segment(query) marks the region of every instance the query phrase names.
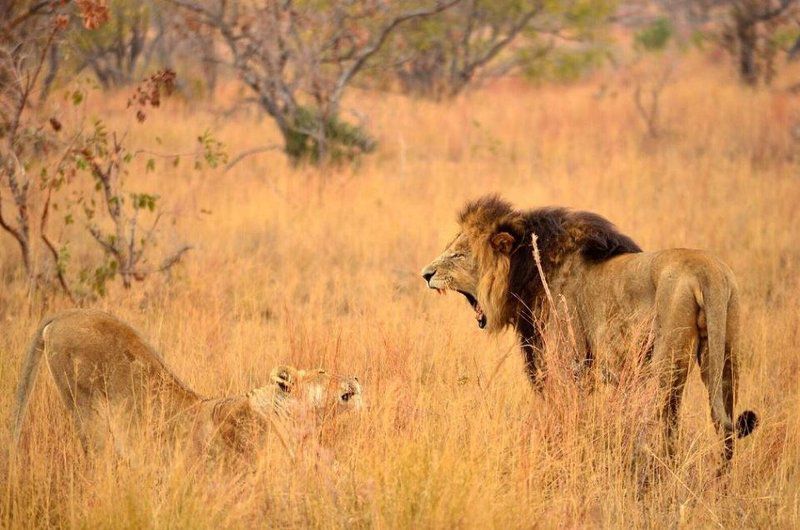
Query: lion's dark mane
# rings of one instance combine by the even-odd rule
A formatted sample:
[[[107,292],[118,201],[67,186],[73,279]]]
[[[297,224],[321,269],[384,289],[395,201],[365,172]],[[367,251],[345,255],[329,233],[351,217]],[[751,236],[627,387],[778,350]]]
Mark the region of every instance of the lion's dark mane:
[[[542,269],[548,278],[555,273],[567,257],[579,253],[585,262],[599,263],[622,254],[641,252],[642,250],[631,238],[619,232],[613,224],[597,214],[558,207],[547,207],[522,212],[524,227],[522,233],[512,233],[518,243],[511,256],[511,266],[509,282],[509,303],[520,298],[528,303],[535,302],[544,295],[544,290],[533,255],[533,235],[536,234]]]
[[[537,369],[536,351],[541,345],[541,335],[537,324],[541,319],[546,308],[544,301],[544,289],[533,254],[533,235],[536,234],[542,269],[549,281],[568,257],[579,254],[585,262],[599,263],[622,254],[642,252],[641,248],[629,237],[619,232],[613,224],[601,216],[590,212],[572,210],[560,207],[548,207],[518,212],[507,202],[496,196],[487,196],[467,204],[460,214],[459,219],[462,224],[467,223],[487,228],[492,227],[494,233],[506,231],[515,237],[516,245],[511,254],[507,303],[512,310],[508,313],[514,315],[512,323],[519,334],[529,374],[533,377]]]

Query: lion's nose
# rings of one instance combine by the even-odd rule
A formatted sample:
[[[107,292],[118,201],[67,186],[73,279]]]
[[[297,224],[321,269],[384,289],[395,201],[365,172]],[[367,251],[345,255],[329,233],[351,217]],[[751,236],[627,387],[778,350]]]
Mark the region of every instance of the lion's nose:
[[[435,275],[436,271],[435,269],[426,269],[422,271],[422,276],[426,282],[426,283],[430,283],[430,281],[433,277]]]

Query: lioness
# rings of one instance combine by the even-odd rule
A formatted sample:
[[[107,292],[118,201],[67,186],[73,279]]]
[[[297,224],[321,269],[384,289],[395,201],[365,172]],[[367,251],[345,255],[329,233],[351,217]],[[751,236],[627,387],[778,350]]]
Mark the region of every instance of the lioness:
[[[542,331],[555,317],[543,280],[548,284],[555,304],[565,299],[572,332],[584,363],[597,358],[612,359],[631,354],[630,340],[643,328],[648,329],[644,359],[660,369],[660,380],[667,396],[662,406],[666,455],[673,456],[677,418],[685,383],[693,359],[699,364],[703,381],[707,389],[713,422],[723,440],[725,465],[733,456],[735,434],[743,438],[757,426],[757,415],[745,410],[733,424],[737,385],[737,361],[739,305],[734,275],[722,261],[703,251],[682,249],[643,252],[632,239],[620,233],[609,221],[593,213],[551,207],[521,212],[497,196],[486,196],[465,205],[458,217],[460,231],[440,256],[423,269],[422,276],[431,289],[459,291],[474,309],[479,327],[495,332],[512,325],[518,332],[529,378],[536,386],[543,374],[541,363]],[[534,254],[534,240],[540,257],[538,266]]]
[[[44,355],[51,375],[64,404],[70,412],[84,447],[102,448],[111,440],[119,453],[125,453],[124,441],[126,428],[146,418],[161,431],[182,431],[190,436],[195,446],[207,448],[217,441],[239,453],[252,454],[266,435],[275,431],[289,451],[291,442],[286,440],[287,422],[302,411],[310,411],[317,420],[362,407],[362,389],[357,379],[332,376],[321,370],[307,371],[282,366],[272,370],[270,384],[239,396],[209,399],[203,398],[181,381],[133,328],[107,313],[95,310],[71,310],[44,320],[33,339],[23,366],[17,395],[14,436],[18,442],[40,359]]]

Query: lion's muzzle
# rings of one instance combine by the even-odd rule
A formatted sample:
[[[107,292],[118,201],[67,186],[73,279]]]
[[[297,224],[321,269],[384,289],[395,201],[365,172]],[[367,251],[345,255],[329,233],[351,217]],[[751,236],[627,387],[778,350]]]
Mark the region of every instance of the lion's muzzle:
[[[436,273],[436,269],[429,266],[427,266],[421,273],[424,280],[425,280],[429,287],[433,288],[435,288],[431,286],[431,281],[435,275]]]

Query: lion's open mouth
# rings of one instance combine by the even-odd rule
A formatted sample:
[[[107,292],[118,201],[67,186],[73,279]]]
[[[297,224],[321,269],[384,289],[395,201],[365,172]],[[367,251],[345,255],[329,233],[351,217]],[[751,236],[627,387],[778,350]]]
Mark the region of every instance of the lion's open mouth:
[[[481,307],[477,300],[473,295],[469,293],[464,291],[458,290],[458,292],[465,296],[465,297],[474,310],[476,314],[476,318],[479,328],[483,329],[486,325],[487,319]]]

